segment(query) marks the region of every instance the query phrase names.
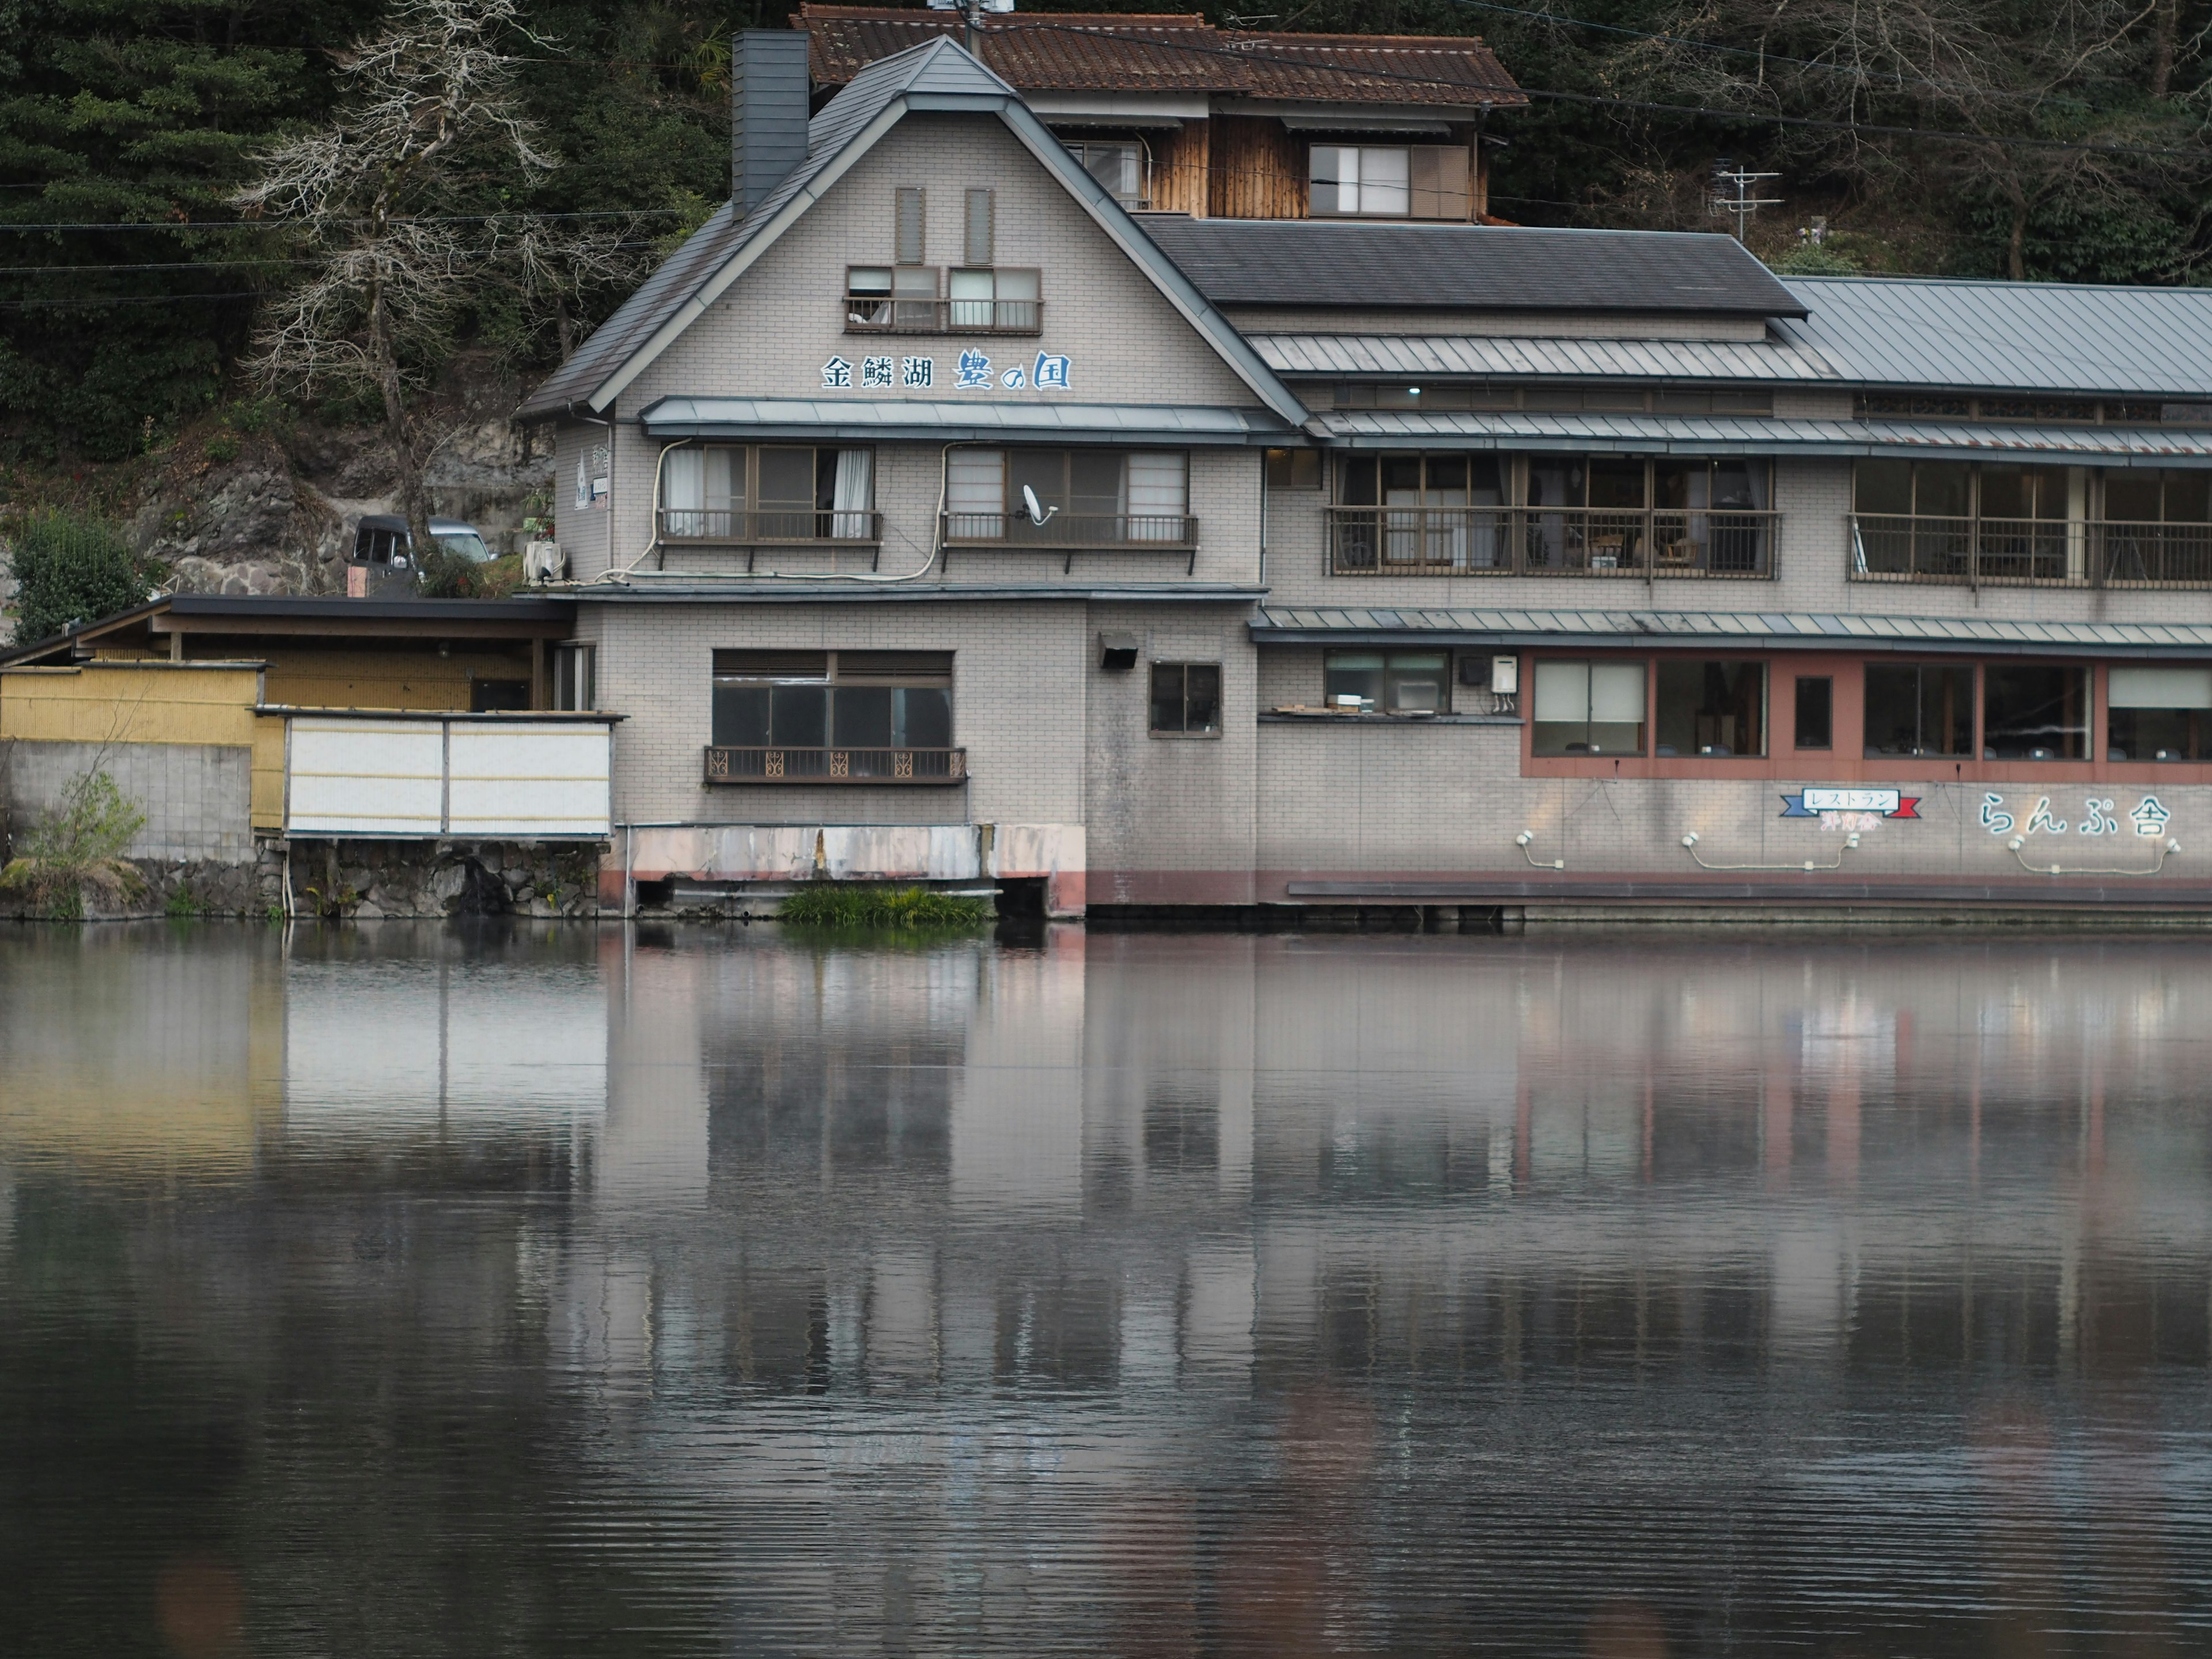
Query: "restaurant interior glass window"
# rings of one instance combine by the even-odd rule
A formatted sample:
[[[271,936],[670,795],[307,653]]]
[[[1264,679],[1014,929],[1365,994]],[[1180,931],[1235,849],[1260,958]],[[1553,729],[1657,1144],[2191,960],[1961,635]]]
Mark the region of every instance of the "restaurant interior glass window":
[[[1324,664],[1324,696],[1331,708],[1400,715],[1431,715],[1449,711],[1449,653],[1419,651],[1334,651],[1327,653]]]
[[[2106,472],[2103,486],[2103,564],[2106,580],[2118,583],[2212,580],[2212,471],[2176,469],[2115,469]]]
[[[1642,755],[1645,744],[1646,665],[1642,660],[1545,660],[1535,664],[1532,744],[1534,755]]]
[[[2108,758],[2113,761],[2202,762],[2212,758],[2212,667],[2113,665],[2107,671]]]
[[[1829,676],[1799,676],[1795,684],[1793,746],[1800,751],[1826,751],[1832,748],[1833,679]]]
[[[1766,669],[1759,661],[1662,659],[1657,665],[1654,721],[1655,753],[1659,757],[1696,756],[1712,757],[1763,755],[1765,751]]]
[[[1966,757],[1972,753],[1974,674],[1971,665],[1936,664],[1868,664],[1864,670],[1864,752],[1868,757]]]
[[[2087,668],[2061,665],[1993,663],[1983,667],[1983,758],[2000,760],[2087,760],[2089,757],[2089,673]]]
[[[1505,561],[1501,469],[1498,457],[1486,453],[1354,455],[1345,462],[1341,510],[1336,516],[1338,569],[1492,569]]]

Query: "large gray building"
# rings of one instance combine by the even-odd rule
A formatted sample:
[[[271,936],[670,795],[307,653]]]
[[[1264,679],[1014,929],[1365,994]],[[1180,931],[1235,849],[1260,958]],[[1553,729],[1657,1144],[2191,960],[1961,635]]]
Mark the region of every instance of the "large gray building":
[[[1382,187],[1334,216],[1251,220],[1134,211],[1019,94],[947,36],[867,64],[810,117],[805,33],[740,38],[733,198],[523,408],[558,428],[558,532],[579,609],[571,698],[623,714],[614,758],[620,880],[743,884],[808,873],[1045,879],[1054,907],[1395,902],[1482,905],[2206,903],[2212,887],[2212,292],[1889,279],[1778,279],[1728,237],[1420,222],[1405,192]],[[1367,176],[1396,179],[1385,132]]]

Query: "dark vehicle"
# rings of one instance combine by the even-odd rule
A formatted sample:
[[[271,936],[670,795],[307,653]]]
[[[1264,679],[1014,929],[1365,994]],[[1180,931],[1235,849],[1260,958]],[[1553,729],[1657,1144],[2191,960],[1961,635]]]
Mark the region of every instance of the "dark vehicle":
[[[413,589],[416,566],[407,520],[397,514],[365,514],[358,520],[354,547],[349,561],[348,592],[357,597],[380,594],[395,597],[398,591]],[[441,550],[479,564],[489,562],[495,556],[476,527],[461,521],[433,516],[429,520],[430,533]]]

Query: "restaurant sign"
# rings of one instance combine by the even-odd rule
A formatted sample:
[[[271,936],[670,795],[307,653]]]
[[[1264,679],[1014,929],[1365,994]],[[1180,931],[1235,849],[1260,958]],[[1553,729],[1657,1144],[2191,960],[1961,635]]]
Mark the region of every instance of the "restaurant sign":
[[[1895,788],[1843,787],[1808,787],[1798,792],[1782,795],[1784,818],[1817,818],[1831,813],[1853,813],[1887,818],[1918,820],[1919,797],[1905,797]]]

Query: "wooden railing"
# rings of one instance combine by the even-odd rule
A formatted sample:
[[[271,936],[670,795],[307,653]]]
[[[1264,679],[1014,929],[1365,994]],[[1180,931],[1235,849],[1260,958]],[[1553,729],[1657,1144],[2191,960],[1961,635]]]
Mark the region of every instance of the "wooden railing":
[[[880,541],[882,514],[875,510],[823,510],[796,507],[748,511],[743,509],[662,508],[659,514],[659,535],[664,542],[737,544],[775,544],[821,543],[869,544]]]
[[[1775,573],[1774,542],[1780,515],[1773,511],[1732,508],[1624,511],[1529,507],[1432,508],[1340,507],[1328,509],[1329,570],[1339,576],[1377,574],[1770,577]]]
[[[947,514],[943,520],[944,539],[948,545],[1042,547],[1055,550],[1087,548],[1182,550],[1196,544],[1199,521],[1190,515],[1053,514],[1042,524],[1033,523],[1025,514]]]
[[[763,747],[712,745],[705,750],[705,781],[709,784],[767,784],[939,786],[960,784],[967,780],[964,748]]]
[[[1850,516],[1850,574],[1853,580],[1960,585],[2151,587],[2212,586],[2212,526],[2082,520],[2028,520],[1954,516],[1856,514]]]

